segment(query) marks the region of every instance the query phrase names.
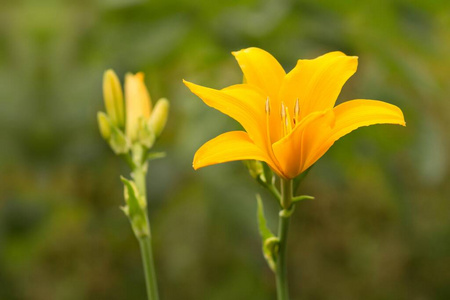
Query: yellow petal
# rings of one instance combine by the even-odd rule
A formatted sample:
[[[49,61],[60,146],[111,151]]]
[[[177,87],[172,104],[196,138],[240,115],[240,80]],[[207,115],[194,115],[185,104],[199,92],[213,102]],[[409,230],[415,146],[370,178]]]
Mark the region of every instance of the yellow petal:
[[[150,116],[151,112],[151,99],[148,91],[145,85],[144,80],[144,74],[140,72],[134,75],[130,73],[126,74],[125,81],[126,112],[126,131],[128,136],[132,139],[136,137],[138,126],[139,119],[142,117],[146,120],[148,120]]]
[[[300,174],[304,169],[303,167],[306,156],[305,149],[310,141],[311,135],[309,134],[307,129],[311,127],[319,131],[319,127],[327,126],[334,121],[334,115],[331,109],[327,111],[317,112],[310,114],[299,123],[290,134],[273,144],[273,152],[285,178],[294,178]]]
[[[399,108],[385,102],[373,100],[352,100],[339,105],[333,109],[321,112],[315,112],[309,115],[294,129],[292,133],[273,145],[273,150],[282,170],[286,177],[291,178],[295,177],[315,163],[319,158],[323,156],[336,140],[356,129],[363,126],[378,124],[396,124],[405,126],[403,114]]]
[[[305,169],[312,165],[316,161],[332,146],[335,141],[359,127],[377,124],[394,124],[406,126],[402,111],[396,106],[382,101],[372,100],[363,100],[359,99],[357,100],[347,101],[337,106],[333,109],[336,119],[335,123],[328,133],[322,133],[318,139],[318,143],[309,151],[310,153],[305,162]]]
[[[231,131],[220,135],[204,144],[196,153],[194,157],[193,166],[195,170],[207,166],[231,161],[244,160],[257,160],[266,162],[276,171],[276,167],[264,151],[254,144],[246,132],[240,131]]]
[[[203,100],[207,105],[212,107],[231,117],[240,123],[247,132],[255,144],[261,147],[266,147],[267,143],[266,125],[265,118],[265,103],[264,96],[256,90],[245,84],[242,84],[231,86],[222,90],[217,90],[201,86],[185,81],[184,80],[185,85],[195,94]]]
[[[277,101],[278,94],[285,75],[285,71],[275,58],[267,52],[261,49],[252,47],[238,51],[232,53],[235,57],[244,75],[246,83],[257,86],[265,92],[271,99],[271,101]]]
[[[357,66],[357,57],[353,56],[346,56],[343,52],[331,52],[311,60],[299,60],[295,68],[287,74],[281,88],[279,97],[283,100],[291,111],[294,109],[296,100],[299,99],[299,116],[302,118],[315,111],[323,111],[333,107],[340,92],[346,81],[356,72]]]

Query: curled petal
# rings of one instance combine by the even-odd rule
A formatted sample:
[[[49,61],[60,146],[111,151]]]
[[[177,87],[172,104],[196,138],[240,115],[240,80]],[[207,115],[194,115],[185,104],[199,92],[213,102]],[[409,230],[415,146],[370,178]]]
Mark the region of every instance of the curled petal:
[[[399,108],[391,104],[385,102],[373,100],[355,100],[346,102],[326,111],[316,112],[309,115],[288,135],[273,145],[273,150],[283,172],[287,178],[293,178],[306,170],[328,151],[335,141],[359,127],[377,124],[396,124],[405,126],[403,114]]]
[[[258,91],[245,84],[234,85],[222,90],[217,90],[201,86],[185,81],[184,80],[185,85],[195,94],[203,100],[208,105],[231,117],[240,123],[247,132],[255,144],[264,148],[267,143],[267,136],[265,122],[264,99],[263,95],[259,94]]]
[[[304,171],[317,161],[338,139],[346,135],[352,131],[360,127],[378,124],[394,124],[406,126],[402,111],[396,106],[382,101],[374,100],[363,100],[359,99],[345,102],[335,107],[333,110],[335,117],[335,122],[328,130],[322,131],[318,131],[314,128],[310,128],[312,134],[316,142],[308,148],[303,170]]]
[[[193,166],[195,170],[207,166],[231,161],[244,160],[258,160],[267,162],[271,168],[277,171],[276,167],[265,152],[254,144],[246,132],[240,131],[231,131],[220,135],[204,144],[196,153],[194,157]]]

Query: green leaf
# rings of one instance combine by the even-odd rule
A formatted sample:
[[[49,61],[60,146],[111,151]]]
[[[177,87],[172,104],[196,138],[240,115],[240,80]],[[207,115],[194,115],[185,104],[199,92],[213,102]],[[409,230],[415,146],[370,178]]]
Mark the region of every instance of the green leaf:
[[[276,265],[275,260],[276,262],[276,256],[278,252],[278,247],[279,241],[278,237],[275,237],[268,227],[264,214],[264,210],[262,200],[259,194],[256,195],[258,204],[257,213],[259,230],[262,240],[262,250],[264,257],[272,271],[275,271]]]
[[[263,240],[263,241],[269,238],[274,236],[274,235],[267,226],[267,223],[265,218],[263,205],[262,200],[259,194],[256,195],[258,205],[257,212],[258,221],[259,229],[260,234]]]
[[[135,234],[138,238],[141,237],[150,235],[147,215],[146,212],[146,205],[145,201],[141,195],[140,195],[135,182],[134,182],[123,177],[121,177],[121,180],[124,184],[124,194],[126,205],[121,208],[129,219]]]
[[[279,248],[279,239],[276,237],[271,237],[265,240],[264,239],[263,248],[263,254],[271,270],[275,272],[276,268],[276,256],[278,252]]]

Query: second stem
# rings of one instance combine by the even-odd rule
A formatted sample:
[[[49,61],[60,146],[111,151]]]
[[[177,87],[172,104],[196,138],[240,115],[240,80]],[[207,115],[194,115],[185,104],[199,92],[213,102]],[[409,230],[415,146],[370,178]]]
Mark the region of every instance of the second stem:
[[[145,211],[146,217],[146,223],[148,235],[138,236],[139,243],[141,251],[146,282],[147,294],[149,300],[159,300],[158,291],[155,270],[154,262],[151,243],[151,238],[150,227],[148,218],[147,211]],[[146,189],[146,166],[137,166],[133,171],[132,175],[138,189],[141,195],[143,195],[147,200]]]

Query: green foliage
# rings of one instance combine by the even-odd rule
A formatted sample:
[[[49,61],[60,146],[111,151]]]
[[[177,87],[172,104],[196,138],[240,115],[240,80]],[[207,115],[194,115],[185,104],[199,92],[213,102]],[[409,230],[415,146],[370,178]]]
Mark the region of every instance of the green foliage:
[[[100,137],[95,113],[104,109],[102,94],[102,73],[112,67],[118,74],[143,71],[153,100],[164,96],[171,100],[170,119],[153,151],[166,151],[170,159],[149,161],[148,205],[154,239],[155,260],[163,299],[275,299],[271,275],[262,258],[254,216],[256,205],[253,197],[257,186],[240,162],[210,167],[194,172],[191,166],[193,155],[201,144],[219,134],[240,127],[231,119],[212,111],[182,85],[181,78],[207,86],[221,88],[242,81],[242,75],[230,52],[249,46],[261,47],[274,54],[288,71],[299,58],[312,58],[334,49],[359,57],[359,69],[344,87],[338,102],[360,97],[383,100],[402,107],[408,127],[383,126],[359,129],[336,143],[314,167],[295,193],[315,196],[316,200],[299,203],[290,230],[288,259],[292,297],[296,299],[441,299],[450,299],[450,220],[449,147],[450,109],[448,75],[450,67],[450,12],[447,1],[336,1],[332,0],[156,1],[103,0],[93,1],[2,1],[0,8],[0,299],[144,299],[145,292],[138,246],[118,206],[123,204],[122,185],[117,176],[128,171]],[[266,215],[269,225],[276,219],[276,204],[266,203]]]

